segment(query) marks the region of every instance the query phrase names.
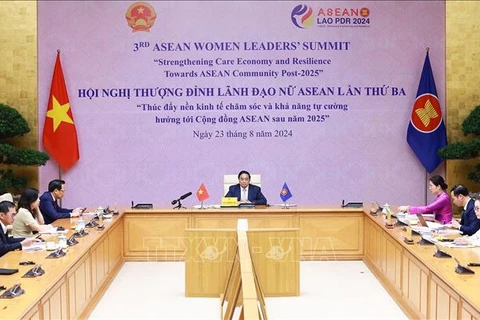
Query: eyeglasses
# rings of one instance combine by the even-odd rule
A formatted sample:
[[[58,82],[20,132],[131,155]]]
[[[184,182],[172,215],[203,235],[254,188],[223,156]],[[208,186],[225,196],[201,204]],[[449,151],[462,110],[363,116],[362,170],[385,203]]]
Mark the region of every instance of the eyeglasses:
[[[61,189],[57,191],[60,191],[58,192],[65,193],[66,190],[62,189]]]

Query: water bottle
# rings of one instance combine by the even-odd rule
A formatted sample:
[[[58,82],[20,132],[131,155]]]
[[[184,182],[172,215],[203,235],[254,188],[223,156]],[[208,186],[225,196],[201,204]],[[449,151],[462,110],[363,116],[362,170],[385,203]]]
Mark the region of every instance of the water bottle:
[[[105,209],[103,207],[99,207],[96,209],[96,213],[99,218],[103,218],[103,214],[105,213]]]
[[[388,214],[386,213],[390,212],[390,205],[388,203],[384,203],[386,204],[383,206],[382,213],[384,214]]]
[[[81,232],[85,227],[85,222],[82,217],[81,215],[77,221],[76,226],[76,232]]]
[[[60,248],[66,248],[68,246],[67,243],[67,239],[65,235],[63,234],[59,234],[58,237],[58,243]]]
[[[390,207],[390,206],[387,202],[384,207],[386,212],[387,213],[391,212]]]

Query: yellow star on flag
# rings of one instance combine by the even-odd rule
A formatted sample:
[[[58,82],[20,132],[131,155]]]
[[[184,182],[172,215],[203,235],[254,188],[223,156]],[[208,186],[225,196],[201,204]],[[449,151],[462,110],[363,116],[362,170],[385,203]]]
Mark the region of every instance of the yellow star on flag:
[[[52,109],[47,112],[47,117],[54,119],[53,120],[53,131],[55,132],[61,123],[64,122],[72,124],[74,124],[73,120],[71,118],[68,114],[68,109],[69,111],[70,107],[69,103],[63,104],[65,105],[60,105],[56,98],[52,94]]]

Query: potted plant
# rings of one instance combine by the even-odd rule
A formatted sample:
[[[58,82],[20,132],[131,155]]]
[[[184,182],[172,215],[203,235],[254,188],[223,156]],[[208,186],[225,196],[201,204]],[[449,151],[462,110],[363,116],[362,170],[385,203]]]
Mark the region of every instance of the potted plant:
[[[464,160],[476,158],[480,156],[480,105],[475,107],[469,115],[465,119],[462,124],[462,129],[464,136],[472,135],[469,139],[463,142],[456,142],[450,143],[446,146],[438,151],[439,156],[444,159],[462,159]],[[475,171],[468,173],[468,179],[480,184],[480,162],[475,165]]]
[[[24,189],[27,184],[27,179],[16,175],[10,167],[10,165],[25,166],[37,166],[44,165],[49,160],[49,156],[45,153],[36,150],[22,149],[15,147],[12,141],[14,137],[22,136],[30,131],[27,121],[24,118],[17,110],[7,105],[0,103],[0,194],[13,191],[20,192]]]

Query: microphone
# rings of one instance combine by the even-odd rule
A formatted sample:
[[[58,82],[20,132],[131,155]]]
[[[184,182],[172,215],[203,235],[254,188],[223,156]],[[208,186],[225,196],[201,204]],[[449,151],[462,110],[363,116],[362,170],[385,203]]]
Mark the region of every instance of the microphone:
[[[178,199],[172,201],[171,204],[174,205],[181,200],[183,200],[188,197],[192,195],[192,192],[189,192],[183,195]]]
[[[181,196],[179,200],[183,200],[188,197],[192,195],[192,192],[189,192]]]
[[[183,195],[178,199],[172,201],[171,204],[173,205],[177,204],[177,206],[173,208],[176,209],[186,208],[181,205],[181,200],[183,200],[188,197],[192,195],[192,192],[187,192],[187,193]]]

